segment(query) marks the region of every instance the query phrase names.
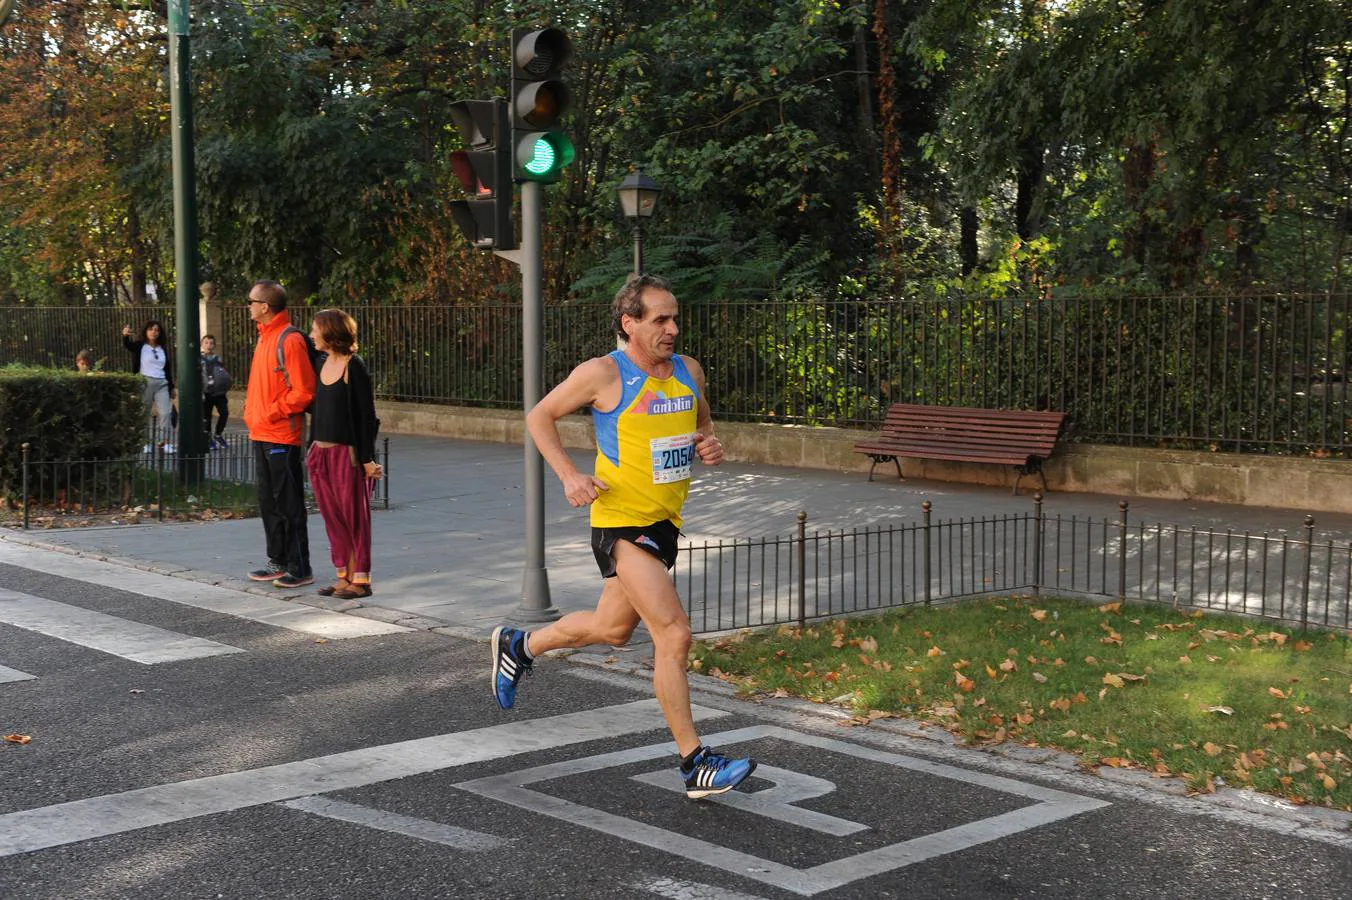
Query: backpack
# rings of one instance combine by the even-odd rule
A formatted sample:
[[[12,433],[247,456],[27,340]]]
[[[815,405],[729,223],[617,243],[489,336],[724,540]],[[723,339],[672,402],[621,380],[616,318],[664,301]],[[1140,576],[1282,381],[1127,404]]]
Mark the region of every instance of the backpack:
[[[224,395],[230,390],[233,382],[232,377],[219,358],[211,362],[203,362],[203,391],[205,395],[213,396]]]
[[[312,366],[314,365],[315,350],[310,338],[293,325],[288,325],[278,337],[276,345],[276,360],[277,364],[274,371],[282,375],[288,389],[293,389],[289,373],[286,368],[284,347],[286,339],[292,333],[301,335],[306,345],[307,356]],[[308,408],[303,412],[308,412]]]

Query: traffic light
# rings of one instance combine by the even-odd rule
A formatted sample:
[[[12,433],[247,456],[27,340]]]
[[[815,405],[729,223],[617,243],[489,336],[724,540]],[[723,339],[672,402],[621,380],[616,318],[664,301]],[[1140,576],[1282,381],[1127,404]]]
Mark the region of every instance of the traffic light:
[[[534,30],[515,30],[512,39],[512,140],[515,180],[553,183],[558,181],[561,169],[573,161],[575,153],[572,141],[561,129],[560,121],[571,105],[570,91],[557,76],[572,54],[571,41],[561,30],[553,28]]]
[[[451,115],[467,149],[454,151],[450,160],[453,171],[470,198],[451,201],[452,213],[458,225],[477,249],[512,250],[517,246],[514,232],[511,133],[507,103],[501,97],[488,100],[461,100],[450,105]]]

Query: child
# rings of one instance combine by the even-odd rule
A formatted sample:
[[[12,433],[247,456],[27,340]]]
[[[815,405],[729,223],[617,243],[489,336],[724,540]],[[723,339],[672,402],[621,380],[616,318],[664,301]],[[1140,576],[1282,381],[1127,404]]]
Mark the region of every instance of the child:
[[[216,352],[216,338],[212,335],[208,334],[203,336],[199,344],[201,354],[202,380],[204,396],[203,405],[206,432],[210,436],[212,432],[212,414],[214,408],[218,414],[214,437],[210,438],[209,449],[222,449],[228,447],[223,435],[229,416],[228,392],[233,381]]]
[[[78,373],[83,374],[92,374],[95,370],[95,358],[93,352],[88,349],[82,349],[77,354],[75,360],[75,365]]]

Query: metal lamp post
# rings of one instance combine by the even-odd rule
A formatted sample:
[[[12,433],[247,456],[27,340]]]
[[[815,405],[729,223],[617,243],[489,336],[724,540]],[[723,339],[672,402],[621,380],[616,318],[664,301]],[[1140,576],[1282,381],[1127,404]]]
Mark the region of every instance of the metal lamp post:
[[[617,193],[623,214],[633,222],[634,252],[633,275],[637,276],[643,274],[642,220],[652,215],[659,196],[663,188],[637,168],[634,172],[626,177],[619,185]]]

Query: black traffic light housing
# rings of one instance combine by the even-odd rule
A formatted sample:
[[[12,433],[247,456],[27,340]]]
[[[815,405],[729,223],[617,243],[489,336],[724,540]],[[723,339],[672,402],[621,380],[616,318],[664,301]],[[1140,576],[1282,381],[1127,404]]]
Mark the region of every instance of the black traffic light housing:
[[[454,151],[450,160],[453,171],[470,198],[451,201],[452,214],[461,229],[477,249],[510,250],[517,248],[514,228],[511,129],[507,102],[500,97],[487,100],[464,100],[453,103],[450,108],[452,119],[460,133],[466,149]]]
[[[557,77],[572,55],[571,41],[563,31],[555,28],[514,30],[512,37],[511,117],[513,173],[516,180],[552,183],[559,181],[561,169],[573,161],[575,154],[573,143],[561,128],[561,119],[571,106],[571,92]]]

